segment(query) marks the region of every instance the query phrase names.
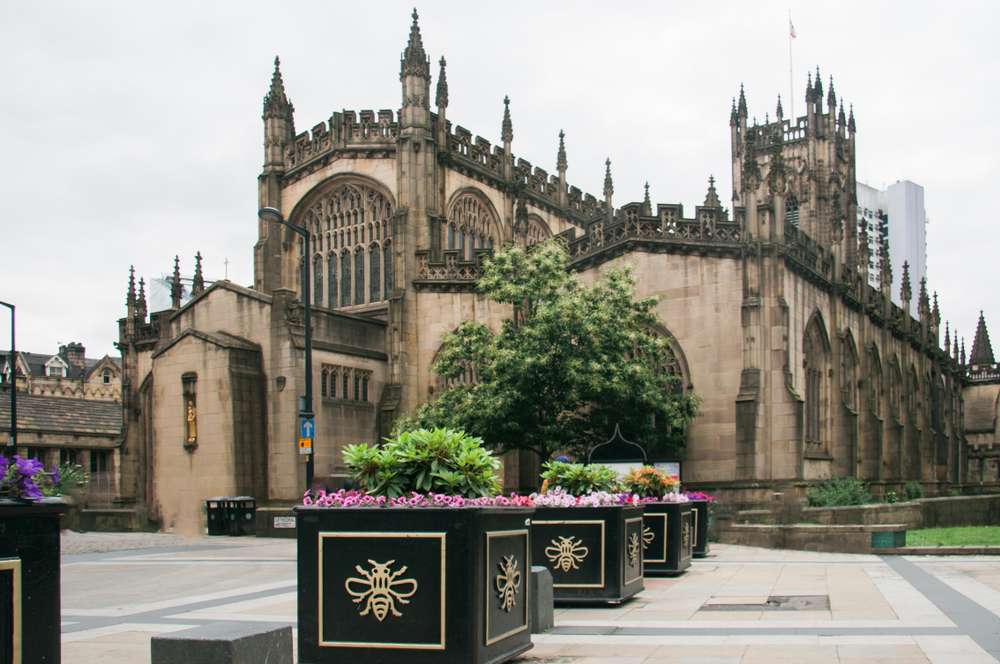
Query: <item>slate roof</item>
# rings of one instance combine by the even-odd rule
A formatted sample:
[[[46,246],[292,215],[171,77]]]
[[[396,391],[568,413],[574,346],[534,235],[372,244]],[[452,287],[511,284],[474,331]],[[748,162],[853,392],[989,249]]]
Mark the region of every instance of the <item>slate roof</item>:
[[[89,435],[119,436],[122,429],[122,406],[119,402],[90,400],[34,395],[18,392],[17,397],[17,420],[19,429],[43,432],[62,432]],[[0,390],[0,431],[10,431],[10,399],[9,390]]]
[[[45,366],[47,361],[57,354],[46,354],[23,351],[18,351],[18,355],[28,368],[31,376],[36,377],[46,377]],[[85,366],[82,370],[78,367],[65,362],[69,366],[66,377],[69,379],[79,379],[88,375],[92,369],[102,362],[103,358],[85,358],[84,362]],[[109,358],[117,367],[121,368],[121,362],[120,358]]]

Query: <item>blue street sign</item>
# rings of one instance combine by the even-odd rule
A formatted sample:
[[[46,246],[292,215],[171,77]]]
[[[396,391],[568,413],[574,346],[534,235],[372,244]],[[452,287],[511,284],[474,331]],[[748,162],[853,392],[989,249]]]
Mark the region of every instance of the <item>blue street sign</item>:
[[[315,425],[313,418],[302,418],[300,421],[300,431],[299,438],[312,439],[314,438]]]

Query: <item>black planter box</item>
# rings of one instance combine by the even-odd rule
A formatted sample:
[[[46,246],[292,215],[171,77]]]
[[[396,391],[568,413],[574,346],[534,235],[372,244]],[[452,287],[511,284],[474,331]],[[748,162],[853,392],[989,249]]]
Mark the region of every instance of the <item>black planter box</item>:
[[[362,662],[369,664],[422,664],[426,663],[493,664],[509,661],[532,647],[529,625],[530,534],[528,524],[534,510],[519,508],[333,508],[297,507],[296,511],[298,551],[298,614],[299,662],[303,664]]]
[[[552,572],[554,599],[559,603],[619,603],[644,590],[642,566],[642,507],[624,506],[602,507],[539,507],[532,519],[532,564],[545,566]]]
[[[691,503],[663,502],[644,504],[643,520],[644,574],[648,576],[676,575],[684,572],[691,564],[693,544],[693,512]]]
[[[709,541],[708,537],[709,515],[710,503],[706,500],[690,500],[693,511],[693,556],[696,558],[703,558],[707,556],[709,552]]]
[[[59,664],[61,656],[60,639],[60,518],[67,507],[61,501],[49,500],[39,503],[23,503],[0,499],[0,662],[22,662],[26,664]]]

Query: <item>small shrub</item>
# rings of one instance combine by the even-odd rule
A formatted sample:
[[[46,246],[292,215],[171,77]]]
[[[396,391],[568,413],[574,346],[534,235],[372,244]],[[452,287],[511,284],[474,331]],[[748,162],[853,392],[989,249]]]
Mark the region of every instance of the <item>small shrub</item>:
[[[919,481],[909,481],[905,486],[905,493],[907,500],[914,500],[922,498],[924,496],[922,485]]]
[[[896,491],[890,490],[886,492],[884,497],[887,504],[893,504],[899,502],[899,497]]]
[[[558,461],[549,461],[543,466],[544,470],[541,475],[548,488],[560,487],[567,493],[574,496],[583,496],[596,491],[614,492],[620,490],[620,484],[617,473],[614,469],[598,464],[567,463]]]
[[[669,476],[655,468],[650,466],[645,466],[631,470],[622,481],[624,489],[629,492],[644,497],[661,497],[678,489],[680,484],[677,476]]]
[[[497,495],[501,489],[497,473],[501,463],[483,446],[482,439],[469,436],[462,431],[449,429],[417,430],[399,433],[380,448],[364,445],[350,445],[345,448],[343,457],[356,482],[370,494],[392,498],[412,492],[441,493],[472,498]]]
[[[873,502],[873,498],[864,482],[856,478],[835,478],[814,486],[807,491],[808,506],[816,507],[860,505]]]

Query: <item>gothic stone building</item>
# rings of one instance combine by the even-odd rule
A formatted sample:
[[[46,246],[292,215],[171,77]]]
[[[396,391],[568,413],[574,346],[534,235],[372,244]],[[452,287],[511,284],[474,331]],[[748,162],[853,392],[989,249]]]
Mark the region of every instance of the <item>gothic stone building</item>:
[[[304,463],[295,448],[297,397],[304,393],[303,266],[311,266],[317,477],[341,472],[340,451],[345,443],[379,440],[399,415],[434,397],[442,386],[432,367],[444,335],[468,319],[498,327],[512,312],[475,292],[482,262],[494,249],[559,237],[569,248],[573,268],[585,282],[614,266],[632,266],[641,296],[658,295],[661,332],[671,340],[684,385],[702,397],[701,412],[688,431],[685,481],[736,491],[844,475],[894,483],[917,477],[932,486],[960,480],[964,469],[960,364],[939,347],[940,314],[921,282],[918,312],[894,306],[888,292],[867,286],[868,242],[858,237],[855,223],[855,123],[818,80],[809,83],[804,117],[785,119],[779,106],[775,122],[749,123],[743,91],[731,113],[733,206],[724,207],[711,180],[705,201],[687,218],[681,205],[644,202],[614,207],[610,163],[601,200],[567,183],[568,156],[560,133],[555,175],[514,156],[510,102],[505,99],[498,146],[448,119],[449,90],[442,57],[435,88],[415,12],[400,66],[401,108],[339,112],[299,134],[277,62],[263,106],[264,161],[259,180],[259,207],[272,207],[312,235],[310,256],[296,233],[259,219],[252,289],[221,281],[206,289],[198,266],[191,300],[182,307],[177,268],[173,308],[149,315],[130,285],[127,316],[119,322],[128,420],[121,491],[167,528],[197,529],[205,496],[248,493],[271,501],[296,500],[304,489]],[[530,483],[524,464],[507,463],[507,486]]]

